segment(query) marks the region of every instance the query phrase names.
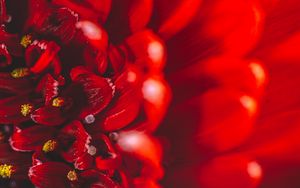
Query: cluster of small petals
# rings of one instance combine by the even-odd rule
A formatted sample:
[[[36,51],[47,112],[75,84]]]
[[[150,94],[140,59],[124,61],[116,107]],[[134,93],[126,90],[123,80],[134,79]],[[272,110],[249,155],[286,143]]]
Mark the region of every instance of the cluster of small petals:
[[[152,31],[145,28],[152,12],[152,0],[134,4],[129,12],[130,37],[123,38],[119,43],[110,40],[116,34],[107,31],[110,11],[114,6],[110,0],[103,0],[99,3],[91,0],[77,1],[53,0],[29,0],[25,3],[28,9],[23,18],[19,20],[12,4],[4,0],[0,0],[0,24],[2,25],[0,33],[0,123],[5,129],[0,129],[0,182],[2,177],[17,185],[19,180],[28,187],[52,188],[85,187],[139,187],[144,178],[147,186],[154,185],[162,176],[160,143],[151,135],[165,114],[170,98],[170,91],[161,73],[166,60],[166,51],[162,40]],[[143,12],[143,7],[147,7],[147,15],[139,21],[139,14]]]

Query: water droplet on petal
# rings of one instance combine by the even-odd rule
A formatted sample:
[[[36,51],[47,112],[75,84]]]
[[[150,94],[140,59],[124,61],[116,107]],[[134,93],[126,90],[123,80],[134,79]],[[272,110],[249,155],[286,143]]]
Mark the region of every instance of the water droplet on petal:
[[[86,122],[84,123],[91,124],[95,122],[95,118],[94,115],[90,114],[91,115],[86,116],[84,120]]]

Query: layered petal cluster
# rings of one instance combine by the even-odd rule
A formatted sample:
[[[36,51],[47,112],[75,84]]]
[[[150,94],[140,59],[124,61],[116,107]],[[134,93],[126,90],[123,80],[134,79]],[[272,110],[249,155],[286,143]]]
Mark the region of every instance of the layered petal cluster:
[[[284,187],[295,188],[300,186],[298,178],[300,173],[299,130],[299,38],[300,27],[299,20],[299,1],[295,0],[212,0],[203,2],[189,25],[166,42],[169,54],[169,63],[166,70],[168,79],[173,90],[173,100],[164,125],[159,130],[159,135],[167,138],[165,147],[167,155],[165,156],[166,176],[163,182],[166,187],[237,188],[280,188]]]
[[[158,140],[152,135],[163,118],[170,100],[170,90],[162,72],[166,59],[166,51],[164,43],[160,36],[147,26],[153,12],[154,2],[150,0],[135,1],[87,0],[80,1],[74,0],[0,0],[0,7],[0,150],[0,185],[6,187],[68,188],[73,187],[159,187],[158,182],[163,176],[161,164],[162,152]]]

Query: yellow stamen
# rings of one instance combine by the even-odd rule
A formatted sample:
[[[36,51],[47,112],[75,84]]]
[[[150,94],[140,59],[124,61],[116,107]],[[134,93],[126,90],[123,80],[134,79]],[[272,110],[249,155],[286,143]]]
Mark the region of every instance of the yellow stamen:
[[[12,165],[3,164],[1,165],[0,166],[0,177],[5,178],[10,178],[12,175],[14,171],[14,169]]]
[[[30,75],[30,70],[27,68],[16,68],[18,69],[14,69],[11,73],[11,76],[14,78],[20,78]]]
[[[25,48],[27,48],[32,42],[32,36],[30,35],[26,35],[22,37],[20,44]]]
[[[27,116],[32,112],[33,106],[30,104],[22,104],[21,107],[20,111],[22,115],[26,117]]]
[[[73,169],[72,171],[69,171],[67,175],[67,177],[70,181],[74,181],[78,180],[78,178],[76,173]]]
[[[57,146],[57,142],[53,140],[48,140],[43,146],[42,150],[47,153],[50,152],[54,151],[55,150]]]
[[[54,99],[53,98],[52,105],[52,106],[56,107],[60,107],[64,105],[65,104],[65,100],[63,98],[59,97],[58,97]]]

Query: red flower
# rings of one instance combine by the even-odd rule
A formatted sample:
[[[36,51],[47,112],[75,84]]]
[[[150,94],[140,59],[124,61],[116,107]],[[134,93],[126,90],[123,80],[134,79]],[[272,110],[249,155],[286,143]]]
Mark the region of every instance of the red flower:
[[[7,128],[1,130],[1,141],[3,145],[0,149],[0,177],[5,179],[5,185],[48,188],[53,187],[159,187],[157,182],[163,175],[161,164],[162,151],[158,142],[152,135],[163,118],[170,99],[170,90],[162,74],[166,59],[166,51],[163,40],[152,29],[145,29],[151,18],[154,5],[152,0],[121,2],[122,11],[118,1],[102,0],[98,2],[90,0],[78,1],[52,0],[54,1],[38,0],[8,1],[0,0],[0,20],[1,24],[0,37],[0,91],[0,123]]]

